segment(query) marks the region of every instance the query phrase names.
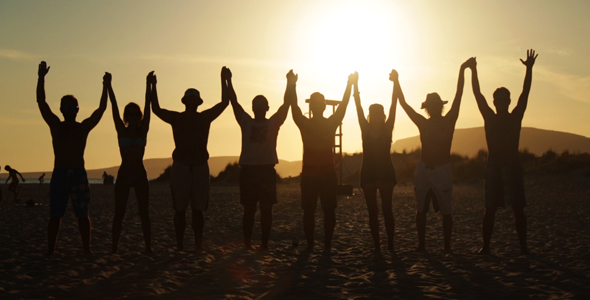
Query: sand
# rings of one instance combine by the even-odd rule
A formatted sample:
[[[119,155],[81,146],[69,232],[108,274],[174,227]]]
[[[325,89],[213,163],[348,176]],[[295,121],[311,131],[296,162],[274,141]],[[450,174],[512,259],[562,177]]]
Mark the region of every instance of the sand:
[[[7,192],[0,208],[0,299],[348,299],[422,299],[426,298],[467,299],[531,298],[536,299],[588,299],[590,295],[590,178],[553,177],[527,178],[529,242],[531,256],[520,256],[511,209],[498,210],[491,257],[473,254],[481,244],[483,184],[455,185],[453,254],[442,253],[441,215],[428,213],[427,253],[415,253],[416,243],[412,186],[399,186],[395,188],[394,211],[396,222],[396,249],[392,254],[384,248],[379,252],[373,251],[364,201],[361,194],[341,199],[337,212],[337,224],[333,249],[329,252],[322,251],[323,227],[319,209],[316,224],[317,247],[312,253],[302,251],[305,247],[299,202],[299,190],[296,184],[280,185],[269,251],[247,250],[242,248],[241,209],[238,187],[212,187],[210,208],[206,215],[204,252],[175,251],[169,188],[166,184],[152,184],[151,189],[150,213],[152,221],[154,254],[143,254],[143,241],[134,196],[130,198],[118,254],[110,254],[111,225],[113,214],[113,186],[91,186],[92,248],[95,254],[83,256],[76,220],[70,208],[64,219],[55,256],[45,257],[48,206],[25,207],[13,205]],[[48,189],[47,185],[21,185],[21,197],[25,200],[32,199],[46,205]],[[186,231],[185,249],[193,249],[194,242],[190,228]],[[253,244],[259,245],[260,227],[256,223]],[[293,236],[301,241],[297,250],[292,247]],[[387,238],[381,222],[381,239]]]

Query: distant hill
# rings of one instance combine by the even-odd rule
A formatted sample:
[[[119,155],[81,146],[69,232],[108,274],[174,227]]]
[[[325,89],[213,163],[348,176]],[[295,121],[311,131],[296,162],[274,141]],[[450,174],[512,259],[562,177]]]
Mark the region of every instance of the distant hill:
[[[590,153],[590,138],[579,135],[563,132],[526,127],[523,127],[521,131],[520,144],[520,149],[528,149],[528,151],[536,155],[540,155],[550,149],[557,153],[561,153],[566,150],[572,153]],[[455,131],[451,152],[472,157],[475,156],[480,149],[487,149],[487,144],[485,138],[484,127],[457,129]],[[420,147],[420,140],[418,136],[398,140],[392,144],[392,151],[401,152],[404,150],[410,151]]]
[[[172,164],[172,158],[158,158],[154,159],[147,159],[143,161],[149,178],[156,178],[163,172],[165,168]],[[209,164],[211,175],[216,176],[230,163],[238,162],[239,158],[238,156],[222,156],[218,157],[209,157]],[[283,160],[279,160],[279,164],[275,167],[278,173],[281,177],[298,176],[301,171],[302,164],[301,161],[292,162]],[[87,170],[88,176],[90,178],[101,178],[104,171],[111,175],[116,176],[119,168],[118,166],[97,169]],[[46,171],[44,172],[34,172],[22,173],[23,177],[28,178],[38,178],[42,173],[46,173],[45,178],[50,178],[52,171]],[[6,174],[3,174],[2,178],[6,178]]]

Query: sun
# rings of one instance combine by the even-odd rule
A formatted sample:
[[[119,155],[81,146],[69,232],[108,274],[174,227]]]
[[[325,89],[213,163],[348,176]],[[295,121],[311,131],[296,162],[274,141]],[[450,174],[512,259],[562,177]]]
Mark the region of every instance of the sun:
[[[385,70],[390,67],[392,63],[402,62],[404,57],[412,54],[412,45],[411,40],[414,35],[409,17],[389,2],[362,1],[364,2],[347,2],[328,5],[319,5],[306,17],[306,36],[305,59],[316,68],[336,73],[348,73],[355,70],[366,75]]]

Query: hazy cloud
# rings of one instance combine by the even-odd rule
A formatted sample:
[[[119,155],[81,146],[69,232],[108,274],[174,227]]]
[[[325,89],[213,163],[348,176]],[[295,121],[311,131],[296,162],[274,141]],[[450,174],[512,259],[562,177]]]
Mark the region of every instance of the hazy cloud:
[[[28,60],[35,59],[38,57],[37,56],[17,50],[9,49],[4,49],[0,48],[0,58],[2,58],[14,60]]]

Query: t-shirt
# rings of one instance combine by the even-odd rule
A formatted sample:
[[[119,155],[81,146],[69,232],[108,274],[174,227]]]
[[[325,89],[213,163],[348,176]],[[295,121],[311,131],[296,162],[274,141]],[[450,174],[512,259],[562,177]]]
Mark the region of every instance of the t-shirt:
[[[242,133],[242,145],[239,163],[241,165],[274,165],[278,163],[278,158],[276,150],[276,144],[279,130],[282,123],[275,115],[269,119],[260,122],[255,120],[246,113],[243,113],[239,123]]]
[[[328,165],[334,165],[334,160],[333,148],[334,146],[336,129],[340,126],[341,121],[333,117],[327,118],[319,118],[304,118],[298,125],[301,133],[303,144],[303,165],[311,165],[315,166]]]

